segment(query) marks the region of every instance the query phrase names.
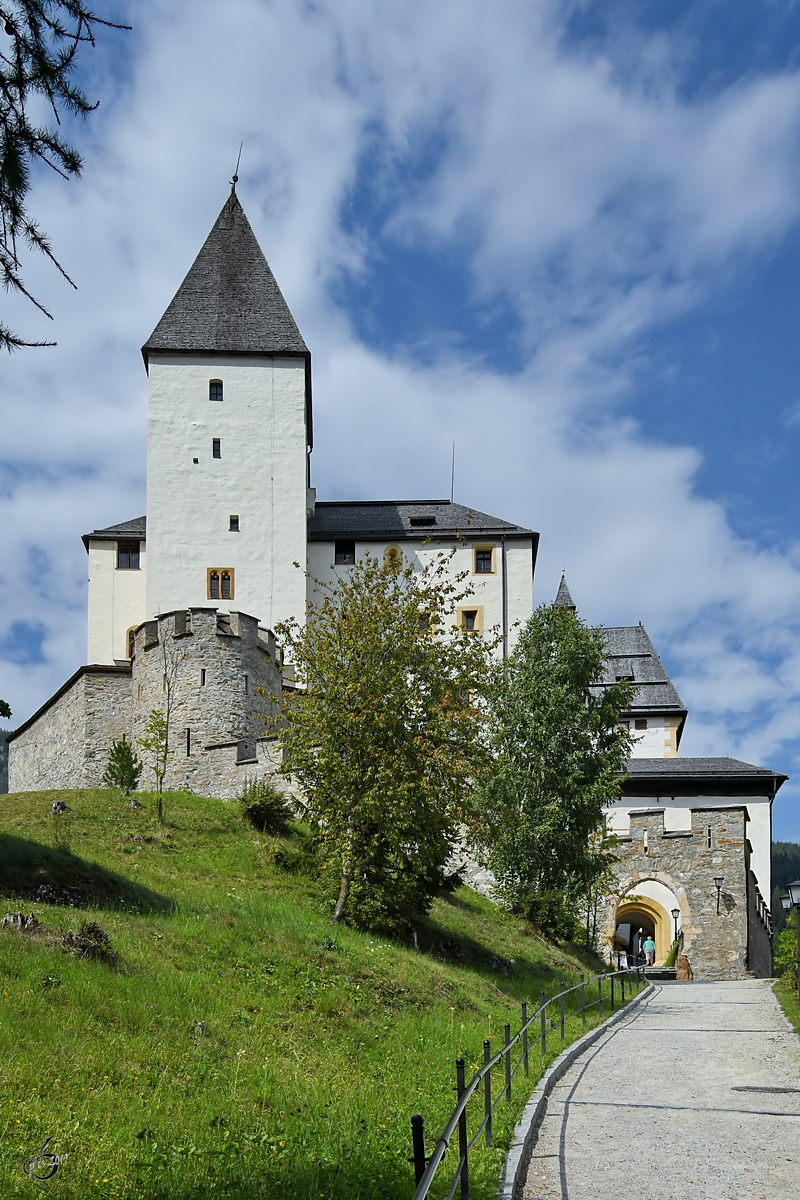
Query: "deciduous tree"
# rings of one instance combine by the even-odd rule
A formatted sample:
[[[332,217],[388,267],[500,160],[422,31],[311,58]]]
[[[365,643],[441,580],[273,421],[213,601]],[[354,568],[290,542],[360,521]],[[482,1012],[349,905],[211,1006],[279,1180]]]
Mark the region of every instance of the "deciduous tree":
[[[334,921],[347,920],[362,927],[395,928],[427,910],[443,879],[443,870],[464,816],[473,779],[487,762],[485,698],[490,687],[491,638],[455,629],[456,608],[467,593],[462,577],[452,581],[444,555],[420,572],[396,559],[382,563],[368,555],[331,585],[316,583],[319,603],[309,606],[306,626],[290,622],[277,630],[296,665],[301,688],[286,700],[282,709],[283,770],[302,785],[325,872],[330,879]]]
[[[630,750],[631,736],[620,720],[632,697],[632,686],[627,680],[599,688],[606,646],[601,630],[589,629],[571,609],[555,605],[539,607],[529,620],[505,666],[503,685],[496,705],[493,738],[494,765],[481,782],[481,820],[475,835],[496,876],[501,897],[550,936],[574,936],[578,913],[607,867],[607,849],[596,835],[605,805],[619,795],[620,777]]]

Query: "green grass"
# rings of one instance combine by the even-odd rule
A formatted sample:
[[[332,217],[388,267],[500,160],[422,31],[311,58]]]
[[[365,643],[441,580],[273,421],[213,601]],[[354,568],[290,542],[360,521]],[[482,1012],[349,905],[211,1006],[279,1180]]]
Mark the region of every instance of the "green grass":
[[[419,948],[331,925],[310,878],[279,871],[272,862],[276,842],[244,825],[234,804],[177,794],[166,796],[167,839],[154,821],[152,797],[138,810],[129,810],[114,792],[98,791],[5,795],[0,806],[0,893],[71,897],[73,907],[18,898],[4,902],[6,909],[30,911],[49,929],[76,929],[82,920],[99,920],[120,956],[119,969],[76,958],[46,940],[12,932],[0,933],[1,1194],[5,1200],[31,1196],[34,1186],[66,1200],[97,1198],[279,1197],[283,1200],[374,1200],[412,1195],[410,1116],[421,1110],[431,1146],[454,1104],[453,1059],[462,1053],[470,1075],[481,1060],[484,1037],[499,1047],[505,1020],[519,1025],[519,1003],[597,969],[594,959],[546,943],[466,887],[436,902],[429,918],[417,923]],[[543,1067],[564,1048],[554,1033],[545,1062],[537,1051],[531,1055],[531,1077],[497,1113],[494,1148],[470,1159],[474,1200],[492,1197],[514,1121]],[[52,1134],[49,1150],[69,1157],[53,1179],[38,1185],[23,1174],[22,1163]],[[50,817],[50,803],[60,795],[72,808],[65,820]],[[570,1017],[566,1041],[582,1033],[579,1017]]]
[[[800,1034],[800,1007],[797,988],[785,977],[778,980],[773,986],[773,990],[784,1013],[797,1033]]]

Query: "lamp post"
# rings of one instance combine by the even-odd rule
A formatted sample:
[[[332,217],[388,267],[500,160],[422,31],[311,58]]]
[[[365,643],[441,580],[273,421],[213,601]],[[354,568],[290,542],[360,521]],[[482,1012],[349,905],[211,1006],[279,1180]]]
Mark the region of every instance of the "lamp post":
[[[671,910],[671,914],[673,918],[674,924],[674,941],[678,941],[678,920],[680,916],[680,909],[675,909]]]
[[[781,902],[784,910],[788,911],[792,905],[794,906],[797,918],[797,943],[798,947],[797,952],[798,976],[798,999],[800,1002],[800,878],[787,885],[787,893],[781,895]]]
[[[720,876],[713,879],[717,890],[717,905],[716,910],[718,916],[720,912],[720,903],[721,889],[724,882],[724,877]]]

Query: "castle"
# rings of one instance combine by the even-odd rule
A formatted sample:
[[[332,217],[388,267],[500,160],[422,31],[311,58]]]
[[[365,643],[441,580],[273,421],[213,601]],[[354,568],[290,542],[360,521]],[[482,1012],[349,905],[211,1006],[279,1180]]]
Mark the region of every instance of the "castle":
[[[539,536],[535,531],[446,500],[317,502],[309,461],[313,444],[311,357],[233,189],[200,252],[142,351],[148,381],[147,514],[85,535],[89,566],[87,662],[9,738],[9,791],[100,786],[111,742],[124,736],[135,743],[153,708],[168,714],[171,746],[164,786],[227,799],[238,794],[245,778],[275,773],[276,748],[261,718],[294,682],[294,664],[284,660],[271,630],[285,619],[303,620],[317,580],[329,581],[366,553],[422,566],[443,550],[452,554],[448,570],[467,573],[473,591],[453,618],[465,631],[501,630],[498,654],[506,656],[533,607],[533,580]],[[607,629],[607,684],[625,676],[639,685],[629,719],[636,740],[629,776],[606,821],[623,846],[619,897],[610,900],[605,915],[607,936],[634,953],[644,931],[654,933],[661,959],[679,926],[713,973],[769,972],[768,914],[771,800],[785,777],[729,759],[682,759],[676,756],[687,713],[642,626]],[[728,921],[714,924],[707,912],[722,897]],[[555,602],[574,607],[564,578]],[[722,875],[725,890],[708,885]]]

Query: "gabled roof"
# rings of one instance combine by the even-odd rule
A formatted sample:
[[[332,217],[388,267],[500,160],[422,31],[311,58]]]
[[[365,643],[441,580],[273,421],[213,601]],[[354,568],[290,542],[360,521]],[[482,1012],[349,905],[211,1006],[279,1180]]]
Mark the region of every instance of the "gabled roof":
[[[696,795],[717,796],[745,795],[773,797],[788,776],[729,757],[707,758],[691,758],[672,757],[655,759],[629,758],[626,768],[629,778],[622,783],[622,797],[682,795]]]
[[[383,501],[317,502],[308,526],[308,541],[354,540],[359,541],[384,541],[452,539],[458,535],[471,539],[483,537],[533,540],[535,554],[539,535],[531,530],[502,520],[463,505],[444,500],[422,501]]]
[[[554,603],[555,606],[566,607],[576,612],[576,606],[572,598],[566,580],[565,575],[562,571],[561,579]]]
[[[83,535],[82,539],[87,550],[91,541],[102,540],[114,541],[119,540],[146,540],[146,517],[142,516]]]
[[[308,350],[260,247],[234,190],[232,190],[201,250],[170,304],[142,349],[146,364],[151,352],[202,352],[308,356]]]

